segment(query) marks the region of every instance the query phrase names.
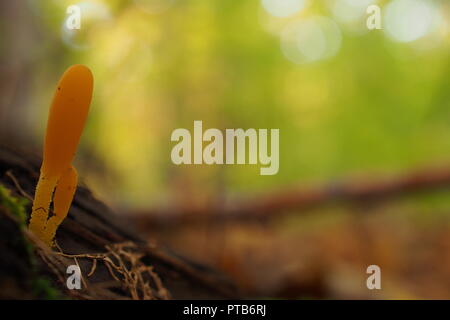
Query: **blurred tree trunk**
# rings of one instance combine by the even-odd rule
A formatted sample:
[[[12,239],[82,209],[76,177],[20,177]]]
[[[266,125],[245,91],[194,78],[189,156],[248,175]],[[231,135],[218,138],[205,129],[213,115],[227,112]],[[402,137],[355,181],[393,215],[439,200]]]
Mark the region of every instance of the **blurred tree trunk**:
[[[39,38],[35,20],[27,2],[25,1],[0,1],[0,19],[1,23],[0,30],[0,104],[0,141],[7,141],[17,143],[26,141],[25,137],[30,134],[25,129],[24,121],[26,121],[26,109],[35,105],[29,102],[32,67],[32,63],[38,59],[39,52],[35,49],[32,51],[29,49],[38,47]]]

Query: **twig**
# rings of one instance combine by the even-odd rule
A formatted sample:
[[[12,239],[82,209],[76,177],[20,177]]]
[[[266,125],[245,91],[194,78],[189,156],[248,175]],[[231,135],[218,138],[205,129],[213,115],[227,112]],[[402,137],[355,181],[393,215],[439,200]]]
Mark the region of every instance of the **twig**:
[[[18,181],[15,177],[11,171],[12,170],[8,170],[5,174],[7,176],[11,179],[17,189],[21,195],[27,198],[28,200],[33,201],[33,198],[27,193],[23,190]]]

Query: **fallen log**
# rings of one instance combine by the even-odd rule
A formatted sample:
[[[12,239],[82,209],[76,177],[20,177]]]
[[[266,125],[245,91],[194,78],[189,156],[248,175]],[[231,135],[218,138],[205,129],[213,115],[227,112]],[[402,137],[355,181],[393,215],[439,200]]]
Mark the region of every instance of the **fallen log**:
[[[132,212],[129,213],[130,219],[137,221],[142,230],[151,230],[158,227],[171,228],[182,227],[193,224],[208,224],[208,226],[221,225],[225,222],[234,222],[245,223],[264,222],[282,217],[287,214],[303,214],[311,209],[332,204],[345,204],[371,205],[394,198],[422,193],[450,190],[450,168],[428,168],[386,178],[378,178],[371,181],[347,180],[341,182],[327,184],[322,186],[285,189],[264,194],[251,196],[210,206],[186,208],[157,208]]]
[[[151,244],[141,238],[130,223],[122,216],[117,215],[103,203],[95,198],[87,188],[79,186],[68,215],[58,230],[56,237],[57,249],[50,249],[41,243],[26,228],[35,186],[38,178],[40,159],[31,155],[0,146],[0,211],[0,298],[16,299],[51,298],[95,299],[214,299],[239,298],[238,293],[231,281],[220,273],[207,267],[200,265],[157,244]],[[71,265],[78,265],[82,272],[82,290],[68,289],[66,283],[68,275],[66,268]]]

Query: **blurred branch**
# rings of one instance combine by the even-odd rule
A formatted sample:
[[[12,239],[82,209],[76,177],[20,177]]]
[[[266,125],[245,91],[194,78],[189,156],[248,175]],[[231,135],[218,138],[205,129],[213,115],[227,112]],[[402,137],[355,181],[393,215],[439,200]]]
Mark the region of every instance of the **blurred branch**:
[[[131,217],[143,227],[168,226],[181,226],[187,224],[198,223],[219,224],[225,221],[255,222],[276,218],[288,213],[300,214],[311,208],[338,203],[371,204],[392,198],[422,192],[429,192],[439,190],[450,189],[450,168],[439,169],[429,169],[413,172],[388,179],[383,179],[368,182],[362,181],[346,181],[339,183],[332,183],[324,186],[304,189],[300,188],[288,190],[282,190],[237,201],[220,206],[176,209],[156,209],[131,213]]]

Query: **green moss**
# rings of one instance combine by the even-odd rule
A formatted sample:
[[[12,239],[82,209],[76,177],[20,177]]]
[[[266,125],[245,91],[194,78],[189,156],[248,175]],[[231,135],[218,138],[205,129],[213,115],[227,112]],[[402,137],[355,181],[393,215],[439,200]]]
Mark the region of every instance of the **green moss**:
[[[42,276],[38,276],[33,278],[32,283],[32,288],[34,296],[48,300],[53,300],[62,299],[62,297],[60,293],[52,284],[50,280]]]
[[[26,229],[27,218],[26,207],[29,202],[26,198],[16,197],[12,196],[10,190],[4,186],[0,184],[0,205],[2,206],[12,214],[18,218],[19,226],[21,230]],[[20,237],[19,240],[24,247],[27,252],[31,264],[33,264],[33,249],[32,244],[23,237]]]
[[[26,227],[27,216],[26,211],[26,207],[29,203],[27,199],[11,196],[10,192],[7,188],[0,184],[0,204],[13,214],[14,216],[18,218],[21,228]]]
[[[18,246],[23,246],[27,254],[26,258],[31,266],[32,277],[31,278],[31,288],[35,297],[41,299],[47,299],[51,300],[56,299],[61,299],[62,297],[59,291],[54,287],[49,279],[40,275],[38,271],[36,259],[34,252],[32,243],[29,242],[27,238],[20,236],[18,239]],[[27,227],[27,218],[28,220],[27,210],[28,200],[24,198],[12,196],[10,190],[4,186],[0,184],[0,205],[10,212],[13,215],[18,218],[19,228],[22,230]]]

